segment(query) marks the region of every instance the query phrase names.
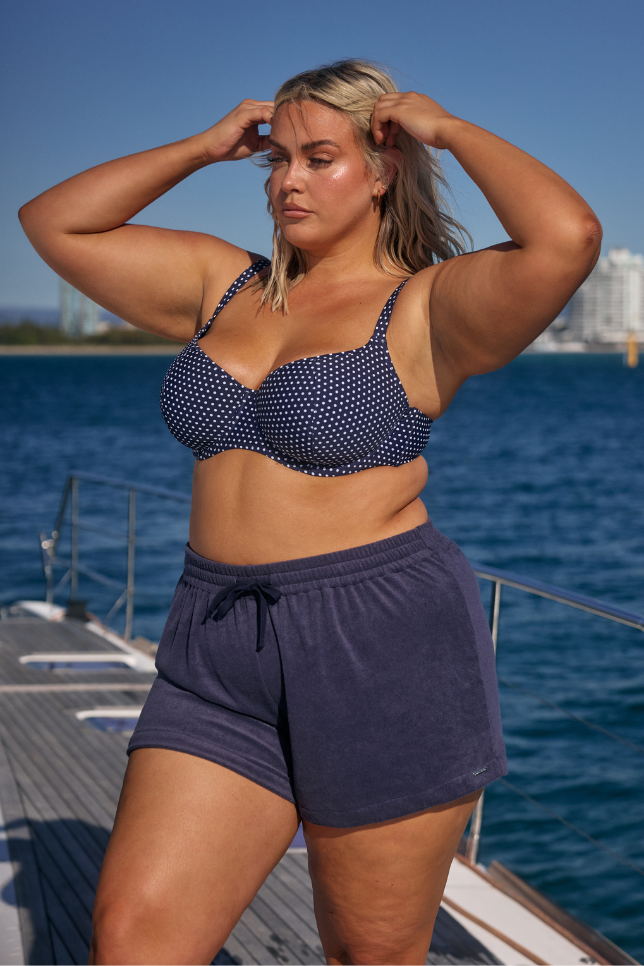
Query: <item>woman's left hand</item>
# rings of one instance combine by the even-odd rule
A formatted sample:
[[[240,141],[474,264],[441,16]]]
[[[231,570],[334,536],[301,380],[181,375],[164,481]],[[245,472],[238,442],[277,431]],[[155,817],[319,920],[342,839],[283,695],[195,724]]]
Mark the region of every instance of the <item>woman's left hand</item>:
[[[371,120],[371,128],[376,144],[388,147],[394,147],[397,133],[402,128],[415,138],[428,146],[442,148],[441,132],[446,123],[455,120],[453,116],[429,97],[415,92],[396,92],[381,95],[374,108]]]

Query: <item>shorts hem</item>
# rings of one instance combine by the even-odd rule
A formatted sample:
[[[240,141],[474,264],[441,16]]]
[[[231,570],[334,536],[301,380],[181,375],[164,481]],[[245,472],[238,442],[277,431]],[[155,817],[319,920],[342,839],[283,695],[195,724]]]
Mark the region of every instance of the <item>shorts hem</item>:
[[[476,774],[470,772],[420,793],[348,810],[318,809],[298,806],[302,818],[312,824],[338,828],[349,828],[382,822],[411,815],[431,807],[449,803],[480,789],[508,773],[507,760],[505,756],[500,756],[489,761],[484,767],[485,770]]]
[[[258,769],[253,767],[243,758],[223,753],[214,754],[207,745],[200,746],[193,736],[186,736],[176,732],[142,731],[135,733],[129,744],[127,751],[128,757],[132,751],[144,748],[158,748],[175,751],[205,759],[228,769],[255,783],[281,797],[297,807],[292,791],[286,791],[283,785],[268,774],[258,775]],[[187,747],[187,737],[192,747]]]

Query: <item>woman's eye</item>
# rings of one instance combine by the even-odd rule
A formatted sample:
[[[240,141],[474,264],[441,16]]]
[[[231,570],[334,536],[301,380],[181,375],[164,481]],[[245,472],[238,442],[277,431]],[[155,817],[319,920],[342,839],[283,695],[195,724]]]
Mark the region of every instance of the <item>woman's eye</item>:
[[[287,162],[286,158],[282,156],[270,155],[266,155],[263,159],[262,164],[266,166],[273,167]],[[333,160],[322,158],[310,157],[307,162],[315,167],[325,166],[331,164]]]

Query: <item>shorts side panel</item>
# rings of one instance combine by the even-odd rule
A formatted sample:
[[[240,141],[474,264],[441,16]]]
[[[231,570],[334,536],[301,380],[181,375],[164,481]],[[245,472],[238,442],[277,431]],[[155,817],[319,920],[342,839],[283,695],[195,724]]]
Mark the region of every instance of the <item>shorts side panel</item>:
[[[494,647],[486,614],[481,599],[478,581],[469,562],[459,547],[435,527],[426,536],[426,540],[431,551],[442,560],[453,576],[461,590],[474,631],[480,668],[487,704],[490,727],[494,739],[496,752],[499,757],[505,756],[498,690],[496,663]]]
[[[343,827],[387,820],[468,794],[503,772],[504,760],[497,762],[502,749],[490,720],[486,687],[479,660],[477,636],[462,589],[447,564],[424,546],[379,576],[347,585],[284,597],[273,613],[284,671],[296,797],[303,816],[314,823]]]

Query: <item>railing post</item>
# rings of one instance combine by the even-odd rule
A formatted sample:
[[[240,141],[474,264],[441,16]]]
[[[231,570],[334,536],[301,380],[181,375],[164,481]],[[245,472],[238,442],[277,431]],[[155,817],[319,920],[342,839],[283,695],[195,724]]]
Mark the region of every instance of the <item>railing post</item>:
[[[72,498],[71,515],[71,577],[70,596],[72,600],[76,600],[78,596],[78,557],[79,519],[79,487],[77,477],[71,477],[71,494]]]
[[[52,556],[51,549],[53,543],[53,539],[47,539],[45,532],[40,532],[39,541],[44,572],[46,581],[46,603],[53,603],[53,569],[51,561]]]
[[[473,864],[476,864],[480,839],[483,807],[484,789],[472,813],[469,832],[467,840],[465,858]]]
[[[484,797],[484,790],[476,805],[471,817],[465,856],[471,863],[476,864],[479,849]],[[489,621],[495,655],[497,647],[500,611],[501,591],[502,584],[498,581],[494,581],[492,587]]]
[[[490,621],[489,619],[491,633],[495,654],[497,649],[499,621],[500,611],[501,593],[502,584],[498,581],[494,581],[492,589],[490,612]]]
[[[126,614],[124,638],[129,642],[132,634],[135,578],[135,545],[136,501],[136,492],[132,487],[129,491],[128,529],[127,579],[126,598]]]

